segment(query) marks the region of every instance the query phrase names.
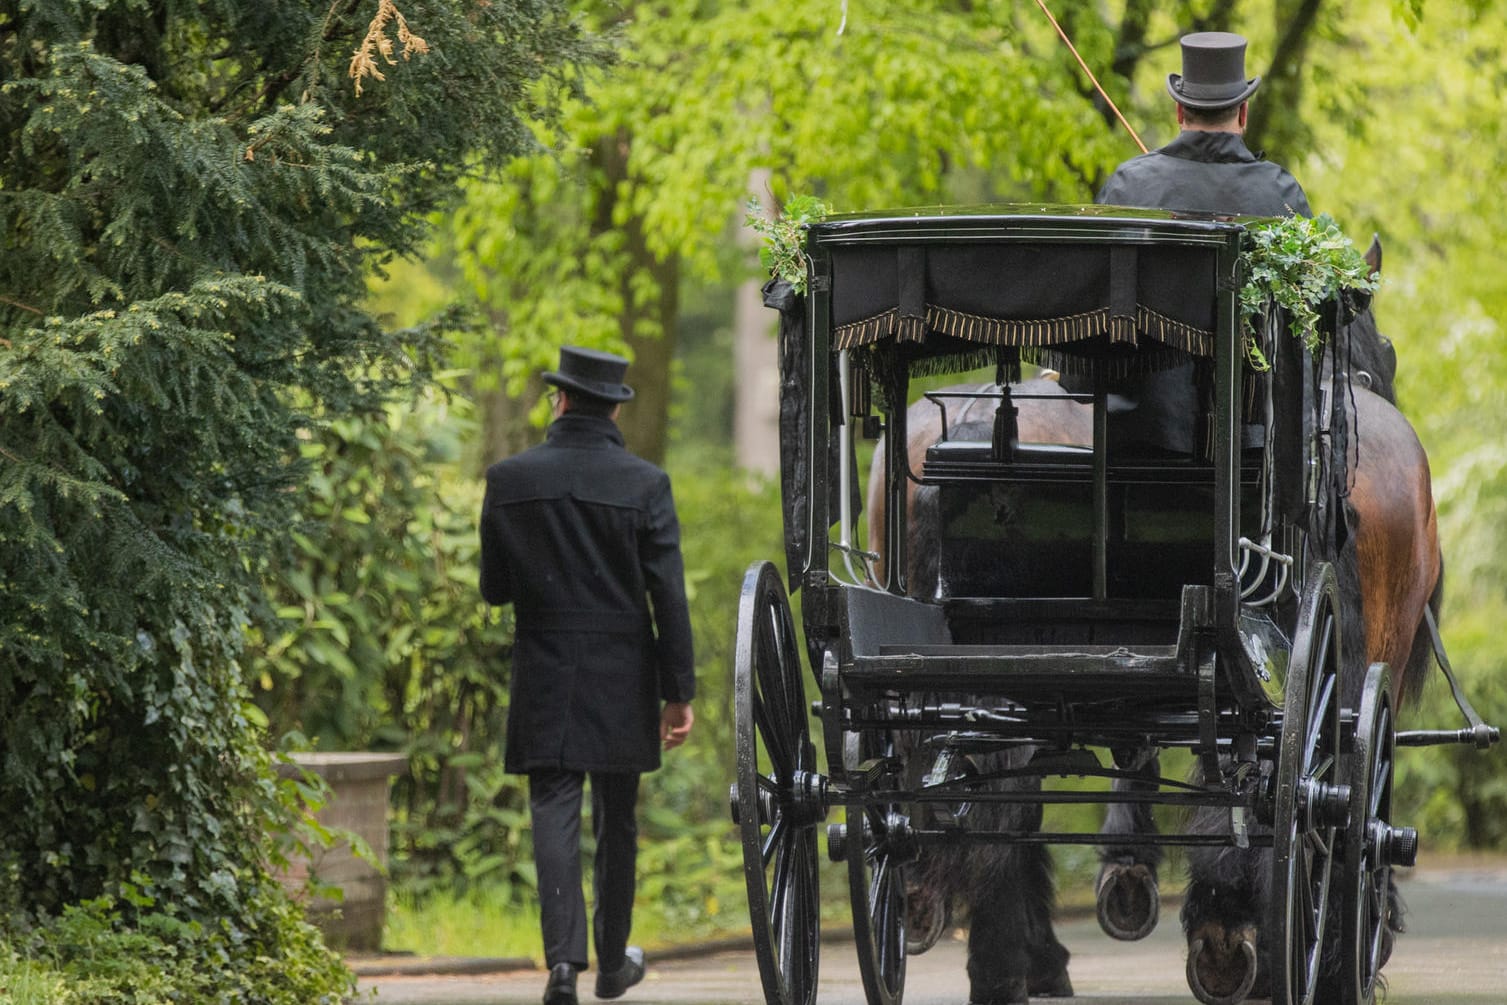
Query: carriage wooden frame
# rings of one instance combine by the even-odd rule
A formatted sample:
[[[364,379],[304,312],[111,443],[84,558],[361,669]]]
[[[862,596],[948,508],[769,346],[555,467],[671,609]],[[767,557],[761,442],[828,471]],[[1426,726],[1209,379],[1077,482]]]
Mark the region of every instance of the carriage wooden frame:
[[[1311,1003],[1326,925],[1343,927],[1347,1000],[1370,1001],[1383,934],[1379,907],[1393,864],[1410,864],[1417,835],[1391,822],[1390,781],[1395,736],[1386,667],[1373,667],[1357,707],[1342,707],[1337,682],[1343,624],[1326,540],[1336,525],[1330,367],[1268,326],[1273,373],[1257,377],[1247,370],[1239,305],[1244,221],[1096,207],[1030,206],[833,217],[808,229],[808,295],[770,290],[782,305],[782,445],[789,590],[800,590],[804,641],[797,635],[784,581],[770,562],[755,563],[744,581],[734,662],[738,768],[730,805],[742,839],[755,948],[769,1005],[808,1005],[815,1000],[819,959],[817,865],[821,852],[847,863],[860,970],[870,1005],[896,1005],[903,996],[906,944],[903,868],[927,844],[963,841],[1103,844],[1099,833],[982,833],[967,826],[967,806],[975,801],[1142,802],[1228,810],[1228,834],[1165,833],[1146,839],[1164,844],[1228,844],[1270,848],[1274,872],[1272,992],[1277,1003]],[[1067,484],[1089,517],[1082,595],[950,596],[919,601],[906,596],[907,486],[930,479],[934,485]],[[965,462],[914,471],[906,452],[906,390],[912,368],[950,355],[993,358],[1004,377],[1025,357],[1077,365],[1092,378],[1093,447],[1069,457],[1000,440],[955,451]],[[1169,348],[1147,334],[1152,326],[1200,361],[1213,395],[1206,452],[1195,459],[1122,464],[1108,447],[1108,371]],[[1172,596],[1137,597],[1111,587],[1116,484],[1195,482],[1209,508],[1207,563]],[[965,770],[970,751],[1030,742],[1042,750],[1026,769],[1042,778],[1129,775],[1096,752],[1132,744],[1191,749],[1207,782],[1162,779],[1158,791],[1000,793]],[[887,491],[884,581],[863,582],[870,557],[854,538],[855,442],[879,428],[884,432]],[[1254,450],[1244,445],[1252,396],[1266,400],[1266,439]],[[1091,302],[1064,313],[1066,269],[1082,271]],[[969,294],[980,274],[1016,291],[1000,300]],[[938,328],[956,317],[988,330],[979,342]],[[1252,502],[1262,510],[1265,544],[1247,537]],[[1283,559],[1253,576],[1251,556]],[[820,751],[808,728],[813,707],[821,722]],[[1054,293],[1038,308],[1033,285]],[[1177,310],[1155,300],[1158,283]]]

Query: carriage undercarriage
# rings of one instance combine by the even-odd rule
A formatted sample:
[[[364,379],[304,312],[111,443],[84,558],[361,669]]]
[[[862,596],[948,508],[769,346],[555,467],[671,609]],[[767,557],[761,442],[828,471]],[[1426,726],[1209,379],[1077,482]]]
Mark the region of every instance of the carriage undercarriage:
[[[742,838],[755,948],[769,1005],[808,1005],[815,1000],[818,966],[818,855],[847,864],[859,966],[869,1005],[894,1005],[903,998],[906,954],[934,942],[943,912],[931,911],[932,931],[908,932],[907,875],[923,858],[960,847],[1080,845],[1227,849],[1269,857],[1272,880],[1264,936],[1270,951],[1231,986],[1214,984],[1196,965],[1202,944],[1190,944],[1189,987],[1205,1003],[1243,1001],[1261,971],[1274,1002],[1307,1005],[1325,980],[1349,1002],[1370,1003],[1388,948],[1391,868],[1412,865],[1418,835],[1393,821],[1394,693],[1389,668],[1373,664],[1342,697],[1344,611],[1331,556],[1312,530],[1336,504],[1323,480],[1327,429],[1311,360],[1272,350],[1302,375],[1267,394],[1265,450],[1243,442],[1237,326],[1231,284],[1239,269],[1240,225],[1154,216],[1052,216],[1033,214],[857,219],[814,227],[809,241],[812,296],[782,332],[787,372],[804,374],[784,444],[810,477],[785,486],[790,583],[802,589],[803,645],[776,567],[756,562],[743,583],[734,672],[738,754],[730,807]],[[1069,330],[1054,345],[1089,367],[1135,360],[1116,318],[1153,316],[1164,329],[1207,335],[1214,398],[1206,457],[1139,463],[1107,447],[1107,366],[1081,401],[1092,414],[1092,443],[1055,447],[1022,443],[1007,385],[1022,357],[1008,332],[1043,330],[1028,309],[1041,260],[1057,253],[1106,291],[1105,325]],[[916,362],[950,352],[977,358],[977,347],[953,333],[929,356],[909,339],[851,317],[888,306],[872,281],[876,255],[895,278],[896,317],[926,316],[928,333],[948,310],[993,326],[987,351],[1000,376],[988,428],[975,442],[943,435],[917,473],[906,454],[906,383]],[[886,572],[877,575],[852,541],[851,462],[855,429],[873,430],[879,418],[886,438]],[[1166,805],[1224,825],[1114,834],[1040,829],[1043,808],[1088,803],[1135,813]],[[907,498],[919,488],[934,492],[942,527],[937,582],[918,597],[907,562]],[[1101,884],[1101,918],[1116,937],[1142,936],[1156,920],[1156,891],[1130,882]],[[1024,291],[1007,305],[969,296],[972,269]],[[1160,750],[1187,750],[1196,768],[1188,780],[1147,770]],[[1301,419],[1277,418],[1271,400],[1283,392],[1303,399]],[[1299,443],[1297,462],[1272,445],[1283,434]],[[1171,276],[1176,295],[1153,304],[1124,302],[1155,297]],[[829,560],[850,571],[856,555],[866,572],[840,581]],[[1281,502],[1283,476],[1307,482]],[[820,751],[808,725],[814,711],[821,721]],[[809,702],[802,652],[819,697]]]

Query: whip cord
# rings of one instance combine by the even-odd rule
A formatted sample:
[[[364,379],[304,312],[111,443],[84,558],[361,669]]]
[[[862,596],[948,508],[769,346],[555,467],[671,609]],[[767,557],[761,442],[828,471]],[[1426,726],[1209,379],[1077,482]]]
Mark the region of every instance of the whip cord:
[[[1118,120],[1134,140],[1142,152],[1147,153],[1148,149],[1134,129],[1128,122],[1115,103],[1108,95],[1063,29],[1047,7],[1044,0],[1036,0],[1038,5],[1088,77],[1099,95],[1104,99]]]

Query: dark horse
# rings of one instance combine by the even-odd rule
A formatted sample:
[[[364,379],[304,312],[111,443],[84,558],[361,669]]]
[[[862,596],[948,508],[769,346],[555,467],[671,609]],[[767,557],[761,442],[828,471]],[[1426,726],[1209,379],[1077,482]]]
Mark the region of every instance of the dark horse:
[[[1382,661],[1393,667],[1394,708],[1418,695],[1432,654],[1426,611],[1437,607],[1443,579],[1427,456],[1411,426],[1390,400],[1395,360],[1367,310],[1348,328],[1350,392],[1346,399],[1352,477],[1345,509],[1350,535],[1340,557],[1341,602],[1352,636],[1341,667],[1341,703],[1355,708],[1368,664]],[[908,909],[914,952],[928,948],[953,912],[968,918],[970,998],[974,1003],[1023,1002],[1027,996],[1071,995],[1066,951],[1052,931],[1053,887],[1051,861],[1046,847],[1029,845],[966,846],[928,850],[908,873]],[[1189,946],[1188,977],[1194,992],[1205,1002],[1232,1002],[1266,993],[1264,927],[1270,883],[1269,854],[1228,847],[1189,854],[1190,880],[1181,918]],[[1107,815],[1103,834],[1118,839],[1101,847],[1100,919],[1107,932],[1119,938],[1140,938],[1151,931],[1157,919],[1159,846],[1136,844],[1135,835],[1154,832],[1149,807],[1115,805]],[[1074,402],[1050,380],[1037,378],[1014,388],[1034,396],[1016,397],[1020,441],[1081,445],[1091,442],[1090,409]],[[937,511],[932,487],[908,485],[908,593],[931,599],[937,587]],[[907,411],[909,464],[919,471],[927,448],[941,437],[941,410],[923,399]],[[988,437],[994,402],[987,398],[954,403],[946,422],[952,438]],[[876,571],[883,578],[884,452],[879,449],[868,487],[870,549],[882,555]],[[1002,831],[1039,828],[1042,810],[1032,805],[984,803],[971,811],[993,813]],[[1160,774],[1153,750],[1138,762],[1146,780],[1117,785],[1151,785]],[[1390,932],[1401,932],[1401,908],[1393,890],[1386,921]],[[1218,813],[1192,826],[1228,829],[1228,814]],[[999,757],[1027,759],[1030,751],[1016,751]],[[987,388],[957,387],[947,391],[980,391]]]

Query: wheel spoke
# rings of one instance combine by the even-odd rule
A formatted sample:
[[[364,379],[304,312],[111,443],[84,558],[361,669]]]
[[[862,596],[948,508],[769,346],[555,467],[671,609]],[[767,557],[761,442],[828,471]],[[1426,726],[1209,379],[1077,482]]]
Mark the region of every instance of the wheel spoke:
[[[1335,831],[1331,828],[1321,828],[1320,830],[1304,834],[1301,839],[1306,847],[1306,858],[1312,863],[1325,860],[1335,852]]]
[[[775,724],[762,695],[756,695],[754,705],[754,718],[758,733],[764,740],[764,751],[770,761],[776,775],[783,780],[787,780],[793,775],[789,755],[789,742],[778,733]]]
[[[876,903],[873,912],[875,920],[875,938],[879,973],[884,976],[887,984],[893,979],[894,967],[893,927],[896,920],[893,915],[894,905],[893,891],[889,887],[889,864],[886,858],[876,869]]]
[[[792,740],[801,730],[803,711],[799,706],[801,702],[792,691],[792,681],[778,670],[792,666],[792,651],[785,629],[783,611],[771,604],[761,625],[760,640],[764,658],[760,663],[769,690],[777,696],[776,709],[777,727],[787,749],[793,745]],[[801,680],[796,676],[793,683],[798,686]]]
[[[887,856],[879,856],[874,862],[869,893],[869,912],[872,918],[877,916],[882,906],[885,895],[885,884],[888,878],[889,861]]]
[[[1297,887],[1295,894],[1298,899],[1298,912],[1305,939],[1305,945],[1310,944],[1314,935],[1313,871],[1310,857],[1306,848],[1301,853]]]
[[[814,863],[811,841],[797,840],[794,845],[796,862],[791,906],[797,915],[790,920],[791,969],[801,974],[800,983],[804,985],[810,982],[811,956],[811,934],[802,923],[803,919],[814,918],[819,907],[816,901],[814,885],[811,879]]]
[[[790,872],[790,850],[788,842],[782,842],[775,847],[772,882],[770,888],[770,913],[777,935],[781,933],[785,926],[789,894]]]
[[[778,814],[772,824],[763,844],[762,851],[762,858],[766,870],[784,838],[789,825],[787,817],[783,814]]]
[[[785,754],[790,748],[791,742],[779,712],[784,696],[779,688],[763,679],[767,671],[764,667],[765,661],[760,660],[760,666],[756,668],[755,707],[755,720],[768,752],[772,756]]]
[[[1331,674],[1326,674],[1310,714],[1309,723],[1304,750],[1303,764],[1310,765],[1315,763],[1317,745],[1324,738],[1328,731],[1322,727],[1323,720],[1328,717],[1333,697],[1333,690],[1335,686],[1335,677]]]
[[[1310,777],[1320,780],[1333,777],[1337,774],[1338,758],[1332,754],[1327,754],[1317,760],[1312,770],[1308,773]]]

